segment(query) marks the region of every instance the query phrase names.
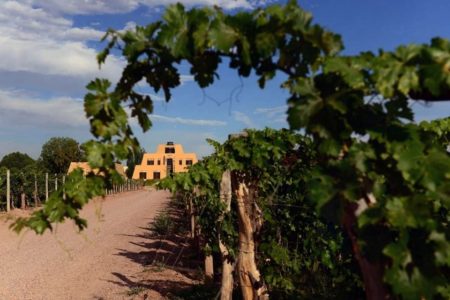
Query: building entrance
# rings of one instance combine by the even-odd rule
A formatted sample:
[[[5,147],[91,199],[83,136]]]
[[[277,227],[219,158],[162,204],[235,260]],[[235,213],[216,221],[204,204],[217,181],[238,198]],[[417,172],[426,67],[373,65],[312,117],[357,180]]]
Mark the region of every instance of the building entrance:
[[[167,165],[167,175],[171,177],[173,176],[174,168],[173,164],[173,160],[172,158],[168,158],[166,161]]]

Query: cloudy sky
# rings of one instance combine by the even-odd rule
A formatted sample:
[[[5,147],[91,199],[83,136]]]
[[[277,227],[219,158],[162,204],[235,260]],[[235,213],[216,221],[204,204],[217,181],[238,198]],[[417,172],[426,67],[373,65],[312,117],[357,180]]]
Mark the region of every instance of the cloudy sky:
[[[111,56],[100,72],[94,57],[103,46],[98,42],[107,28],[122,29],[153,22],[159,18],[165,7],[176,0],[0,0],[0,157],[12,151],[26,152],[37,159],[43,142],[54,136],[68,136],[82,142],[91,138],[82,107],[86,84],[95,77],[104,77],[115,81],[120,75],[124,61],[119,57]],[[206,137],[223,141],[229,133],[239,131],[244,128],[285,127],[286,93],[279,89],[280,79],[274,79],[263,92],[256,87],[254,78],[241,80],[225,68],[220,69],[221,80],[213,87],[202,91],[189,76],[188,68],[182,65],[183,85],[174,92],[173,102],[166,103],[159,97],[155,97],[155,113],[151,117],[154,127],[146,134],[136,131],[142,145],[147,151],[154,151],[157,144],[170,140],[184,144],[186,149],[204,155],[212,151],[205,142]],[[435,36],[450,38],[450,28],[447,15],[450,10],[450,0],[425,1],[421,0],[338,0],[304,0],[300,3],[315,15],[315,20],[331,30],[342,34],[348,54],[382,48],[390,50],[401,44],[426,42]],[[218,5],[231,12],[263,6],[276,1],[252,0],[184,0],[185,6],[204,5]],[[419,120],[450,116],[450,105],[445,103],[438,106],[426,107],[420,104],[413,105]]]

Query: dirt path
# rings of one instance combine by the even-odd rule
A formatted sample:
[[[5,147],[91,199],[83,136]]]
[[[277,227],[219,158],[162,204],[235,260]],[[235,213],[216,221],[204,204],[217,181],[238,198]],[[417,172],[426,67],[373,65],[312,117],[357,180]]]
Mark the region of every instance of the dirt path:
[[[124,193],[120,195],[109,196],[106,200],[98,200],[89,204],[82,212],[82,216],[88,220],[88,229],[79,234],[71,222],[59,225],[55,233],[38,236],[30,232],[20,237],[8,230],[5,222],[0,222],[0,299],[129,299],[128,293],[137,273],[142,271],[142,265],[130,254],[143,252],[142,246],[148,231],[148,225],[157,212],[166,206],[168,193],[160,191],[143,191]]]

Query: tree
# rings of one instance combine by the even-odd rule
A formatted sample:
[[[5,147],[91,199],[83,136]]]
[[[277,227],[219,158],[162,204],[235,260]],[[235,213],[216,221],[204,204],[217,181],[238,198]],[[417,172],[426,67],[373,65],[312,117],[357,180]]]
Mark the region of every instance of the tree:
[[[449,234],[450,188],[448,181],[450,170],[450,156],[433,135],[416,124],[409,103],[416,100],[430,102],[450,99],[450,41],[436,37],[429,44],[401,46],[390,52],[380,51],[376,54],[369,52],[348,56],[342,54],[343,45],[340,36],[312,23],[311,15],[301,9],[294,0],[284,6],[274,5],[264,9],[227,15],[218,8],[197,8],[186,11],[181,4],[170,6],[160,21],[128,31],[108,31],[108,46],[97,57],[101,65],[112,50],[119,49],[127,62],[119,82],[114,86],[106,79],[96,79],[87,86],[89,91],[85,98],[85,109],[95,139],[86,144],[87,158],[92,168],[99,168],[105,175],[104,179],[92,173],[84,182],[78,172],[71,176],[66,189],[65,201],[57,192],[43,210],[26,220],[22,219],[16,223],[16,231],[28,226],[41,233],[53,223],[72,217],[81,229],[87,224],[75,214],[89,198],[102,194],[106,179],[119,180],[113,162],[130,158],[139,146],[128,122],[125,106],[130,108],[132,117],[136,117],[144,131],[152,127],[148,115],[153,110],[151,96],[137,92],[135,85],[144,80],[157,92],[162,90],[168,102],[171,97],[171,90],[181,84],[178,67],[182,61],[189,64],[195,80],[202,88],[214,84],[219,64],[225,60],[240,76],[247,77],[254,72],[262,89],[266,81],[281,73],[286,79],[281,86],[289,92],[288,122],[292,130],[302,129],[313,141],[318,163],[307,182],[309,199],[315,203],[319,213],[343,227],[350,240],[363,277],[367,299],[385,299],[397,295],[406,299],[449,298],[450,238]],[[75,189],[86,191],[81,196]]]
[[[8,169],[22,169],[29,165],[34,163],[35,161],[28,155],[24,153],[18,152],[14,152],[8,154],[4,156],[0,162],[0,167],[5,167]]]
[[[65,137],[53,137],[42,146],[40,158],[43,164],[51,173],[60,174],[66,173],[71,162],[77,162],[83,160],[83,153],[81,148],[77,141],[71,138]]]
[[[43,168],[39,160],[36,161],[26,154],[18,152],[15,152],[5,155],[0,163],[2,182],[2,190],[6,189],[5,172],[6,168],[10,170],[11,194],[12,203],[18,208],[21,201],[21,199],[30,201],[29,200],[33,198],[38,201],[39,195],[35,194],[35,180],[42,180],[44,172]],[[24,206],[23,202],[20,206]]]
[[[25,200],[26,189],[28,188],[28,183],[26,179],[29,170],[35,166],[36,162],[31,157],[26,154],[18,152],[14,152],[4,156],[0,163],[0,167],[10,169],[11,183],[11,194],[12,204],[19,208],[20,199],[22,199],[21,207],[24,208],[25,204],[24,202]]]

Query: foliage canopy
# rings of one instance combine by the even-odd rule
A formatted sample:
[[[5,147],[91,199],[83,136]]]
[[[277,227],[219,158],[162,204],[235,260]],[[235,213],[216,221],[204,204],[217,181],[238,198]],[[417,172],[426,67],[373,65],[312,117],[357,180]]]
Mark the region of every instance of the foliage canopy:
[[[58,174],[66,174],[71,161],[74,162],[82,161],[83,157],[83,153],[77,141],[71,138],[65,137],[53,137],[45,143],[42,147],[40,158],[43,164],[51,173]]]
[[[29,165],[33,164],[35,161],[28,155],[24,153],[17,152],[13,152],[8,154],[4,156],[0,162],[0,167],[4,167],[8,169],[22,169]]]

